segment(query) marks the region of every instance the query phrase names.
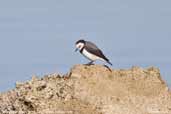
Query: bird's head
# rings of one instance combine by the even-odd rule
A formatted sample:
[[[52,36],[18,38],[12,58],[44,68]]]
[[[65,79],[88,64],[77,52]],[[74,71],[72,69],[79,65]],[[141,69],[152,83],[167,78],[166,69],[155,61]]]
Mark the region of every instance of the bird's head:
[[[81,40],[83,39],[79,40],[75,43],[76,49],[75,51],[83,49],[85,45],[85,40]]]

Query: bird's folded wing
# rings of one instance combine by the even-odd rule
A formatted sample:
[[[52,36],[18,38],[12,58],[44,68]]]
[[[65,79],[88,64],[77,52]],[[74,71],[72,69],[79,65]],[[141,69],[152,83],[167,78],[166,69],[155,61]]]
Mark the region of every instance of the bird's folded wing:
[[[86,43],[86,46],[85,47],[87,51],[97,56],[102,58],[107,61],[110,61],[106,58],[108,57],[105,57],[103,53],[97,46],[90,42]]]

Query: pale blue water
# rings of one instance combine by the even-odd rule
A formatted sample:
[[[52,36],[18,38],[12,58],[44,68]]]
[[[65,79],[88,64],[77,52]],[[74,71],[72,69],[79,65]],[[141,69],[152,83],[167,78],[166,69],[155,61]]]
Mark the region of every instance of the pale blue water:
[[[126,1],[128,0],[88,0],[84,1],[76,0],[71,1],[61,0],[49,0],[51,1],[43,0],[31,0],[27,1],[21,0],[6,0],[4,1],[0,1],[0,91],[5,91],[15,87],[15,81],[24,81],[30,79],[32,75],[42,76],[51,73],[66,73],[75,64],[84,63],[89,62],[78,53],[74,53],[74,44],[81,36],[88,40],[95,42],[104,52],[111,61],[116,69],[123,68],[129,68],[133,66],[139,66],[144,67],[155,66],[160,68],[164,80],[171,86],[171,52],[170,54],[171,46],[171,5],[171,1],[167,0],[162,1],[160,0],[146,0],[140,1],[132,0]]]

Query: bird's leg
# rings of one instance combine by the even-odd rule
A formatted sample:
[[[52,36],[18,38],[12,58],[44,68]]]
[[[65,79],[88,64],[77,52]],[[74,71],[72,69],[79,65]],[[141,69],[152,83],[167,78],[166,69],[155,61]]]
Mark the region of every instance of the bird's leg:
[[[113,71],[106,65],[102,65],[105,67],[111,72]]]
[[[90,61],[90,62],[85,65],[93,65],[93,62],[95,61]]]

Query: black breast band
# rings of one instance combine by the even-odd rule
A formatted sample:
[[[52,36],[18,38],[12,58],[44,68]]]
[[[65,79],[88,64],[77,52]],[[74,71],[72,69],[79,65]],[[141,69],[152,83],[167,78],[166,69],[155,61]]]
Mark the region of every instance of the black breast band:
[[[83,47],[80,51],[80,53],[82,53],[84,48],[86,47]]]

